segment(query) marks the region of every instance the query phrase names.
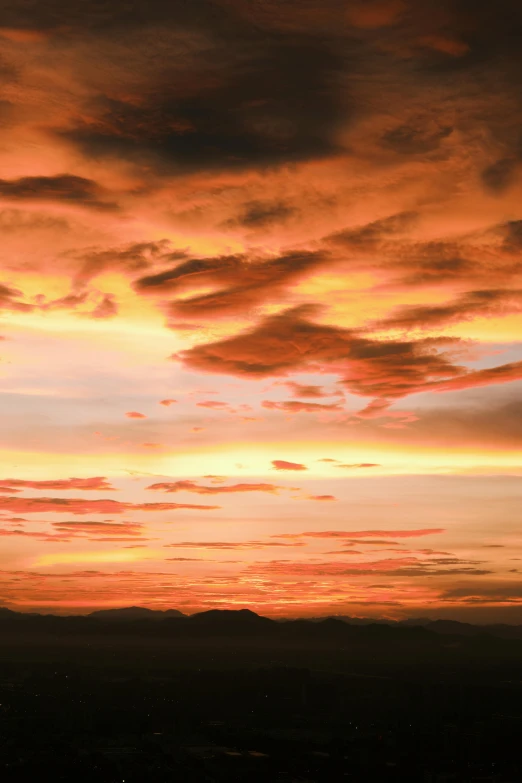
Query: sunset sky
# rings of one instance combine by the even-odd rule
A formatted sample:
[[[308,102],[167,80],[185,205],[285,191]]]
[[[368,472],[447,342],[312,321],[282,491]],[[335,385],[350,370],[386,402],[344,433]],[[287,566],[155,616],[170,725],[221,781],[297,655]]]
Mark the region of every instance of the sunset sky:
[[[131,605],[191,612],[212,608],[248,608],[268,616],[448,617],[477,622],[522,622],[522,5],[514,0],[154,0],[138,4],[97,0],[7,0],[0,9],[0,214],[2,266],[0,280],[0,605],[23,611],[74,613]]]

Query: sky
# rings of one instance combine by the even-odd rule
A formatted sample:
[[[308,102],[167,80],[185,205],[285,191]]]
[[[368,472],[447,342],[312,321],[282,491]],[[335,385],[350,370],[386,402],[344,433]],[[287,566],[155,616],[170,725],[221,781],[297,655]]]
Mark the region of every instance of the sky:
[[[247,608],[268,616],[444,617],[475,622],[522,622],[522,401],[522,6],[515,0],[154,0],[139,4],[93,0],[6,0],[0,9],[0,255],[0,603],[18,611],[77,613],[129,605],[194,612],[212,608]]]

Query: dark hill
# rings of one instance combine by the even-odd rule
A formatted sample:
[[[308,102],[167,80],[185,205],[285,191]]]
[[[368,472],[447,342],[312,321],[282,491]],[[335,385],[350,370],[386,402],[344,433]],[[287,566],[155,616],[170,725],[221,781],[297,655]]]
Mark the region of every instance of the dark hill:
[[[106,622],[117,622],[139,620],[145,619],[158,621],[173,618],[186,617],[183,613],[175,609],[161,610],[153,610],[143,607],[137,607],[133,606],[129,607],[100,610],[90,613],[88,617],[98,620],[102,620]]]
[[[65,635],[132,636],[145,639],[157,637],[167,638],[242,637],[264,637],[268,640],[309,640],[356,643],[361,642],[378,645],[396,641],[426,643],[428,639],[437,644],[436,639],[464,641],[467,636],[470,644],[487,637],[508,640],[522,640],[522,625],[475,625],[446,620],[377,621],[348,618],[340,616],[326,618],[273,620],[259,615],[247,609],[235,610],[213,609],[188,616],[173,608],[163,611],[131,606],[117,609],[99,610],[87,615],[75,615],[59,616],[51,614],[23,613],[0,607],[0,635],[9,633]]]
[[[270,633],[278,629],[278,623],[270,619],[260,616],[248,609],[236,610],[220,610],[216,609],[194,614],[188,618],[187,627],[191,630],[199,632],[217,633],[230,635],[259,634]]]
[[[212,622],[216,621],[221,622],[260,624],[271,624],[274,622],[268,618],[263,617],[248,609],[234,610],[227,610],[213,609],[194,614],[190,616],[191,621],[196,622]]]

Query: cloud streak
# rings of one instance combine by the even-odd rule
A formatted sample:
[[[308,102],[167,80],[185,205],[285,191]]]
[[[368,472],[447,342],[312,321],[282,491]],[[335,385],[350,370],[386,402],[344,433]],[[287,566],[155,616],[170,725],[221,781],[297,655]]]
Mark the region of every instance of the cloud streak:
[[[118,514],[128,511],[172,511],[180,509],[191,510],[211,510],[219,508],[219,506],[200,505],[177,503],[128,503],[110,499],[104,500],[91,500],[48,497],[25,498],[12,496],[14,497],[0,497],[0,511],[19,514],[52,512],[59,513],[71,513],[75,515],[81,515],[93,513]]]
[[[242,483],[224,486],[222,485],[202,485],[190,480],[181,480],[174,482],[166,482],[156,483],[148,486],[147,489],[169,493],[186,492],[204,495],[234,494],[239,493],[261,492],[275,494],[280,490],[288,488],[268,483]]]

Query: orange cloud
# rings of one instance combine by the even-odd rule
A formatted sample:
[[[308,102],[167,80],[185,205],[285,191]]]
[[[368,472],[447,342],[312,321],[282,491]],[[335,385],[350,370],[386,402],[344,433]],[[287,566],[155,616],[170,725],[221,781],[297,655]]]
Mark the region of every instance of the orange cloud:
[[[19,301],[19,297],[24,296],[20,290],[12,288],[3,284],[0,284],[0,309],[23,312],[27,312],[34,309],[34,305]]]
[[[25,531],[25,530],[16,528],[7,530],[3,529],[0,529],[0,537],[17,537],[19,536],[29,538],[33,538],[41,541],[54,543],[59,542],[69,542],[69,537],[67,536],[54,535],[38,531]]]
[[[380,530],[346,531],[321,531],[300,533],[296,534],[290,533],[273,535],[276,538],[299,538],[303,537],[322,538],[347,538],[351,539],[368,538],[380,538],[388,536],[395,538],[409,538],[440,534],[446,532],[441,528],[425,528],[423,529],[418,529]],[[394,543],[392,542],[386,541],[386,543]]]
[[[366,468],[381,467],[378,463],[360,463],[350,464],[340,463],[335,465],[335,467],[346,469],[350,469],[354,468],[358,469],[362,468]]]
[[[520,361],[481,370],[470,372],[460,378],[456,378],[439,383],[436,388],[436,391],[453,391],[515,381],[522,380],[522,360]]]
[[[92,478],[74,478],[54,480],[32,480],[6,479],[2,480],[6,492],[11,490],[18,491],[16,488],[63,490],[107,491],[116,489],[103,477],[94,477]]]
[[[41,497],[37,498],[6,497],[0,499],[0,511],[6,511],[12,513],[41,513],[50,511],[64,513],[80,514],[99,513],[109,514],[116,513],[122,513],[126,511],[168,511],[180,509],[207,510],[217,509],[219,506],[198,505],[171,503],[147,503],[137,504],[121,502],[113,500],[94,500],[72,499]]]
[[[331,393],[327,392],[323,387],[318,385],[302,384],[292,381],[285,381],[283,382],[276,382],[276,385],[280,385],[285,386],[288,390],[292,392],[292,396],[296,398],[302,397],[315,399],[320,398],[325,398],[333,396],[344,396],[342,391],[336,390]]]
[[[453,338],[425,338],[416,341],[376,340],[346,329],[316,324],[306,319],[310,309],[301,307],[268,318],[254,329],[234,337],[213,343],[200,345],[182,352],[178,356],[189,369],[254,378],[282,375],[292,371],[336,372],[341,375],[343,384],[353,394],[377,398],[365,412],[387,409],[390,399],[397,399],[423,391],[447,391],[518,380],[522,377],[522,361],[481,371],[469,371],[453,362],[453,355],[457,341]]]
[[[64,522],[52,522],[53,529],[66,540],[82,538],[92,541],[106,542],[127,541],[145,541],[150,540],[143,538],[143,525],[136,523],[124,522],[118,523],[103,521],[68,521]]]
[[[522,312],[522,291],[507,289],[484,289],[465,293],[449,303],[441,305],[411,305],[399,307],[387,317],[376,324],[378,328],[385,329],[389,328],[412,329],[429,329],[479,317],[490,317]]]
[[[213,486],[200,485],[193,481],[187,480],[182,480],[174,482],[155,483],[147,487],[147,489],[172,493],[183,491],[206,495],[226,494],[233,493],[254,492],[258,491],[260,492],[277,493],[278,490],[286,488],[284,487],[266,483],[253,483],[255,484],[242,483],[226,486],[217,485]]]
[[[421,578],[427,576],[441,575],[445,576],[476,575],[489,575],[492,571],[482,568],[475,568],[482,562],[452,557],[441,557],[437,558],[429,557],[422,559],[412,556],[396,557],[370,561],[350,562],[292,562],[277,560],[266,562],[259,562],[248,566],[246,570],[261,575],[278,575],[291,578],[300,577],[343,577],[347,576],[360,577],[369,576],[377,574],[389,576]]]
[[[218,542],[214,541],[210,542],[179,542],[163,545],[168,548],[226,549],[253,550],[262,548],[283,547],[305,546],[304,542],[295,542],[289,543],[265,541],[259,541],[255,540],[244,542]]]
[[[297,471],[301,471],[309,469],[305,465],[284,460],[272,460],[273,469],[280,471],[280,470]]]
[[[316,324],[308,320],[309,308],[295,308],[280,315],[270,317],[252,330],[237,336],[214,343],[199,345],[178,354],[186,366],[193,369],[254,378],[283,375],[291,371],[339,372],[343,377],[343,382],[352,393],[367,396],[398,398],[422,389],[437,380],[464,374],[464,369],[453,364],[449,353],[437,350],[454,344],[454,340],[440,338],[415,341],[381,341],[369,339],[349,330]]]
[[[261,259],[251,258],[244,255],[192,259],[183,261],[171,269],[138,279],[135,283],[136,290],[141,293],[162,295],[188,291],[209,286],[218,287],[212,292],[169,301],[165,308],[170,319],[179,317],[204,319],[237,315],[269,299],[284,299],[285,289],[291,284],[299,281],[323,264],[325,260],[325,252],[296,251],[284,254],[278,258]]]
[[[338,403],[328,404],[324,404],[296,401],[289,401],[277,402],[264,400],[261,404],[264,408],[272,410],[280,410],[291,413],[299,413],[303,412],[310,413],[317,413],[329,411],[336,411],[343,410],[342,405]]]
[[[118,306],[111,294],[105,294],[92,311],[86,315],[95,319],[106,319],[114,317],[118,312]]]

